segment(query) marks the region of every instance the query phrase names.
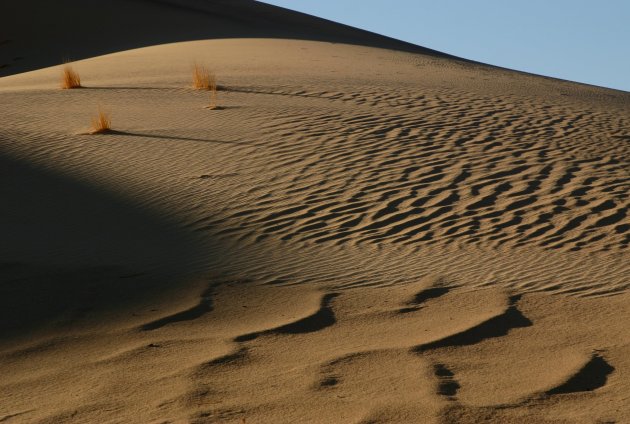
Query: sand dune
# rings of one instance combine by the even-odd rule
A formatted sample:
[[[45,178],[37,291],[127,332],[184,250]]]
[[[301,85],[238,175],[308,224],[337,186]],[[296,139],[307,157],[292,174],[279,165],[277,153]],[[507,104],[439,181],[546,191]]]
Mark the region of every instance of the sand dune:
[[[59,64],[62,60],[77,60],[130,49],[174,42],[221,38],[268,38],[313,40],[371,46],[448,57],[443,53],[376,34],[251,0],[110,0],[105,8],[99,1],[60,0],[53,3],[40,0],[27,0],[18,2],[4,2],[0,6],[0,20],[3,30],[0,40],[0,77]],[[42,40],[46,40],[46,48],[42,49]]]
[[[67,11],[57,22],[77,22],[74,26],[43,24],[37,31],[17,26],[19,19],[7,26],[12,41],[0,45],[1,71],[0,86],[1,210],[0,283],[0,422],[363,423],[557,423],[630,422],[627,398],[630,344],[629,217],[630,97],[628,93],[533,76],[458,60],[421,48],[253,2],[119,2],[96,19],[104,32],[97,38],[92,17],[97,4],[66,1],[60,6],[39,2],[3,4],[1,16],[22,16],[33,3],[41,6],[39,19]],[[190,88],[192,63],[204,63],[218,75],[218,110],[204,109],[210,94]],[[84,88],[59,90],[60,58],[69,45]],[[90,120],[99,107],[111,113],[113,133],[87,135]]]

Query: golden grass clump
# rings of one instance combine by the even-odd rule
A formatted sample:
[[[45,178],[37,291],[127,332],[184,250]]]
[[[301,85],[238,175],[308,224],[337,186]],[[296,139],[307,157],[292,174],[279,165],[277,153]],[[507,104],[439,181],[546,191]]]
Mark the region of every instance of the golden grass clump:
[[[69,89],[78,88],[82,87],[80,77],[78,73],[73,69],[71,65],[67,64],[63,67],[61,82],[61,89]]]
[[[106,133],[111,131],[111,118],[109,113],[105,112],[99,108],[98,113],[95,117],[92,118],[92,126],[90,134],[101,134]]]
[[[214,88],[216,91],[216,79],[215,74],[211,72],[203,65],[195,63],[193,66],[193,88],[199,90],[211,90]]]
[[[205,90],[210,91],[210,103],[204,108],[211,109],[217,109],[217,93],[218,89],[216,75],[210,71],[203,65],[196,63],[193,66],[193,88],[199,90]]]

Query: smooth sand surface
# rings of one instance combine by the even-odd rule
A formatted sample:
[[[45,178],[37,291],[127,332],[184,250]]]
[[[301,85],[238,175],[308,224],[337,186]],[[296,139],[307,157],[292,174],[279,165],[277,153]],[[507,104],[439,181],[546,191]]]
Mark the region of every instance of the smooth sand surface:
[[[73,62],[85,88],[60,90],[61,66],[48,67],[50,55],[22,45],[34,71],[0,78],[0,417],[2,423],[517,423],[630,423],[630,267],[629,254],[630,94],[493,68],[392,45],[359,31],[343,43],[343,30],[335,43],[290,35],[292,26],[260,38],[190,40],[177,25],[152,41],[150,17],[164,17],[161,2],[130,1],[127,19],[135,18],[147,38],[126,40],[144,47]],[[197,61],[215,70],[220,87],[217,110],[206,109],[210,93],[191,89],[191,65]],[[207,18],[223,22],[226,32],[252,27],[234,11],[221,18],[189,7],[170,11],[176,23],[188,16],[191,29]],[[86,135],[98,107],[112,114],[112,133]],[[271,8],[264,13],[290,20],[292,14]],[[88,57],[90,37],[75,40]],[[255,3],[233,2],[255,16]],[[29,37],[46,46],[45,33]],[[119,38],[133,37],[128,27]]]

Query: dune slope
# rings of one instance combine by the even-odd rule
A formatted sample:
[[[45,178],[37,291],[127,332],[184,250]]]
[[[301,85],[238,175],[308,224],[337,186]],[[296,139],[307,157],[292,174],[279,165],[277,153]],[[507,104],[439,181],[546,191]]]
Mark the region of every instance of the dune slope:
[[[511,72],[430,54],[332,24],[249,2],[180,2],[177,9],[169,2],[125,1],[126,18],[147,25],[142,16],[160,17],[174,25],[159,36],[146,31],[144,40],[127,26],[108,44],[95,46],[85,37],[78,57],[148,45],[76,62],[84,89],[59,90],[60,66],[0,78],[0,190],[2,194],[0,264],[0,422],[383,423],[568,422],[629,422],[630,310],[629,220],[630,94]],[[211,95],[191,89],[191,63],[203,63],[216,71],[220,88],[217,109],[205,109]],[[99,107],[112,114],[112,133],[87,135],[88,123]],[[21,70],[53,63],[55,54],[40,56],[32,47],[49,28],[19,47],[38,59]],[[280,25],[274,35],[250,19],[259,14]],[[319,35],[335,33],[335,45],[304,33],[310,24]],[[203,34],[209,19],[220,21],[224,26]],[[172,38],[182,22],[192,32]],[[230,33],[241,39],[182,40],[221,37]],[[101,23],[119,18],[108,9]],[[285,22],[309,22],[299,30]],[[62,41],[65,29],[51,39]]]

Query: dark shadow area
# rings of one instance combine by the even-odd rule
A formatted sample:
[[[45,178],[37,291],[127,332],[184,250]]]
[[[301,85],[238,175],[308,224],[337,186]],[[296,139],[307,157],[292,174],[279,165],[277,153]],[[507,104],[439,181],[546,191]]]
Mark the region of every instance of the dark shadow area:
[[[339,384],[339,378],[334,376],[328,376],[319,381],[318,385],[317,383],[317,388],[321,389],[326,388],[333,387]]]
[[[0,45],[0,63],[9,64],[14,57],[25,58],[0,70],[0,77],[60,64],[65,59],[77,60],[130,49],[175,42],[209,39],[250,38],[270,38],[308,40],[359,45],[446,57],[451,56],[415,45],[305,14],[251,0],[110,0],[106,6],[94,1],[74,0],[60,0],[52,2],[46,0],[0,1],[0,25],[3,41]]]
[[[278,334],[299,334],[315,332],[331,326],[337,322],[333,311],[330,305],[333,299],[339,295],[338,293],[329,293],[323,296],[319,309],[313,314],[294,322],[269,330],[242,335],[233,339],[238,342],[243,342],[252,340],[262,335],[271,333]]]
[[[149,331],[157,329],[172,323],[194,320],[213,310],[212,296],[213,294],[213,287],[210,287],[202,293],[199,303],[193,307],[177,313],[164,317],[140,326],[142,331]]]
[[[487,339],[505,336],[513,329],[532,326],[534,324],[519,311],[516,304],[519,298],[518,296],[513,296],[510,300],[510,306],[501,314],[491,318],[486,321],[466,330],[433,342],[427,343],[414,348],[415,353],[444,347],[472,345],[483,341]]]
[[[220,366],[228,364],[233,364],[244,361],[247,357],[248,351],[246,348],[242,348],[237,351],[211,360],[202,365],[202,369],[209,369],[215,366]]]
[[[438,298],[450,292],[451,288],[447,287],[431,287],[418,292],[407,304],[408,306],[399,310],[398,313],[406,313],[415,311],[420,309],[421,305],[428,300]]]
[[[137,86],[88,86],[82,85],[82,86],[74,88],[80,90],[103,90],[107,91],[114,90],[135,90],[158,91],[188,91],[202,93],[208,93],[210,90],[198,90],[191,87],[183,86]],[[232,90],[224,86],[218,85],[217,87],[217,91],[239,91],[237,90]]]
[[[439,395],[446,396],[452,398],[456,395],[461,386],[454,378],[454,373],[450,370],[443,364],[436,364],[434,367],[434,374],[439,380],[437,392]]]
[[[605,385],[609,376],[615,369],[605,359],[598,355],[593,355],[589,361],[575,374],[568,380],[559,386],[546,392],[546,394],[551,395],[573,393],[579,392],[592,391]]]
[[[275,333],[286,334],[297,334],[308,333],[318,331],[330,326],[336,323],[336,319],[333,311],[330,305],[333,299],[337,297],[338,293],[328,293],[322,298],[319,310],[315,313],[298,321],[285,325],[274,330]]]
[[[158,91],[186,90],[186,87],[170,87],[166,86],[162,87],[155,87],[133,86],[82,86],[74,89],[85,90],[104,90],[108,91],[113,90],[135,90]]]
[[[188,137],[184,137],[172,135],[163,135],[143,133],[139,133],[123,131],[113,130],[107,130],[106,132],[95,134],[89,134],[96,137],[99,136],[115,135],[122,136],[128,136],[148,138],[155,139],[174,140],[187,141],[207,143],[224,144],[247,145],[252,143],[244,142],[228,141],[220,140],[204,139]]]
[[[276,91],[267,91],[260,89],[256,89],[244,87],[230,86],[226,86],[218,91],[251,94],[256,94],[274,96],[291,97],[308,98],[321,99],[333,101],[334,100],[338,100],[338,97],[330,96],[332,97],[325,97],[319,94],[292,93],[292,92],[285,93]]]
[[[0,152],[0,231],[2,238],[0,245],[0,342],[17,335],[23,336],[42,326],[53,327],[102,312],[123,309],[137,301],[162,296],[169,291],[176,290],[194,270],[189,269],[190,263],[201,257],[212,259],[199,240],[156,212],[139,206],[130,200],[52,171],[38,168],[20,159],[13,158]]]
[[[446,294],[450,291],[450,287],[432,287],[421,291],[415,295],[410,303],[414,305],[419,305],[431,299],[437,298],[442,296]]]

